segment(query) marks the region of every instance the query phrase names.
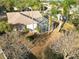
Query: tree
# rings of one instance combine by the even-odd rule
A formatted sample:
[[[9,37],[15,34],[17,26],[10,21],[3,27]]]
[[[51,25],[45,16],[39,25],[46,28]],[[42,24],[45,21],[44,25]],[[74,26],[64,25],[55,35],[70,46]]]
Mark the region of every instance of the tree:
[[[14,7],[16,7],[21,11],[26,8],[28,7],[32,7],[35,11],[35,8],[37,11],[40,7],[40,0],[1,0],[0,2],[0,6],[4,6],[5,7],[7,11],[14,11]]]
[[[68,16],[70,6],[72,5],[76,5],[76,0],[71,0],[73,1],[69,0],[64,0],[62,1],[53,1],[49,4],[52,4],[52,6],[57,6],[53,9],[59,8],[57,7],[62,7],[63,9],[63,14],[67,16]]]
[[[32,7],[33,10],[40,10],[42,4],[41,4],[40,0],[29,0],[28,3],[30,7]]]
[[[14,4],[15,8],[16,7],[21,11],[27,7],[29,6],[29,0],[21,0],[17,1],[19,0],[14,0],[15,1]]]
[[[1,5],[0,6],[4,6],[4,9],[5,7],[7,11],[13,11],[14,1],[15,0],[1,0],[0,3]]]
[[[71,0],[73,1],[68,0],[64,0],[62,3],[63,8],[64,12],[62,13],[67,14],[70,7],[72,5],[76,4],[76,0]]]

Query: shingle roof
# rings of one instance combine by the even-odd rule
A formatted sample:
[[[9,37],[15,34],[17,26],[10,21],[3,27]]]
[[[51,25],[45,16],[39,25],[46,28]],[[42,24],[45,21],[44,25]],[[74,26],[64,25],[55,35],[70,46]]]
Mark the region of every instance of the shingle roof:
[[[39,22],[38,18],[42,17],[42,16],[39,11],[26,11],[22,12],[11,12],[7,13],[8,21],[8,23],[13,24],[18,24],[16,23],[25,24],[38,23]],[[40,21],[41,21],[41,20],[40,19]]]

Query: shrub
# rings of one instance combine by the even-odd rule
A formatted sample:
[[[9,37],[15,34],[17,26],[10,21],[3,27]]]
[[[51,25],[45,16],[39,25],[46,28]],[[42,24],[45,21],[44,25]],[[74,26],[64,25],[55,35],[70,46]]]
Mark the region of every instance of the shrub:
[[[11,31],[11,27],[10,26],[7,22],[3,21],[1,21],[0,24],[0,32],[6,32]]]
[[[68,34],[65,34],[57,41],[53,44],[51,46],[52,52],[54,49],[55,52],[62,53],[64,57],[64,59],[66,58],[70,59],[69,58],[79,59],[79,34],[78,36],[79,33],[73,32],[72,32]]]
[[[73,15],[71,15],[70,18],[69,22],[73,23],[78,31],[79,29],[79,15],[75,14]]]
[[[30,30],[26,27],[28,26],[25,26],[24,32],[28,33],[29,31]]]
[[[79,33],[75,32],[69,32],[71,33],[66,33],[62,36],[60,38],[59,37],[57,41],[55,41],[51,40],[54,42],[52,42],[46,47],[44,49],[42,53],[42,58],[45,59],[72,59],[70,58],[75,59],[79,59],[79,34],[78,36]],[[54,39],[54,38],[53,37],[53,39]]]
[[[48,47],[46,47],[44,51],[44,55],[42,55],[42,58],[45,59],[63,59],[64,58],[62,53],[59,53],[55,51]]]
[[[38,32],[41,32],[41,30],[40,26],[37,26],[35,30]]]
[[[8,59],[36,59],[36,57],[31,53],[29,49],[31,49],[26,46],[30,43],[22,43],[22,41],[18,39],[24,39],[26,37],[22,35],[18,35],[20,34],[16,32],[9,32],[5,34],[1,36],[0,37],[0,44],[2,41],[2,45],[1,43],[0,45],[4,52],[7,58]]]

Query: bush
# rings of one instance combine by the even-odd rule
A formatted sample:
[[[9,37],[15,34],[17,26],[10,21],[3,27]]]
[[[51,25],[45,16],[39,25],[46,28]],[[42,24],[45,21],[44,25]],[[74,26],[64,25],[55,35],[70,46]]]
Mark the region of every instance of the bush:
[[[42,53],[42,58],[45,59],[72,59],[70,58],[75,59],[79,59],[79,34],[78,36],[79,33],[75,32],[69,32],[71,33],[66,33],[59,38],[58,39],[57,41],[53,41],[46,47],[44,49]],[[53,37],[53,39],[54,39],[54,38]]]
[[[75,14],[77,15],[73,14],[75,15],[71,15],[70,18],[69,22],[73,23],[78,31],[79,29],[79,15]]]
[[[28,26],[25,26],[24,32],[28,33],[29,31],[30,30],[26,27]]]
[[[60,39],[53,44],[51,46],[52,51],[59,52],[57,53],[62,53],[64,57],[64,59],[66,58],[70,59],[69,58],[79,59],[79,34],[78,36],[79,33],[73,32],[69,33],[68,35],[68,33],[63,35]]]
[[[31,48],[28,48],[29,42],[25,43],[22,43],[22,41],[24,40],[25,36],[21,35],[18,34],[20,33],[14,32],[9,32],[1,36],[0,37],[0,43],[3,43],[1,44],[0,45],[4,52],[7,58],[8,59],[36,59],[35,55],[32,54],[29,49]],[[24,39],[22,40],[19,39]]]
[[[48,47],[46,47],[44,51],[44,55],[42,55],[43,59],[63,59],[64,57],[62,56],[64,55],[53,50]]]
[[[7,22],[3,21],[1,21],[0,24],[0,32],[3,33],[1,32],[6,32],[11,31],[11,27],[10,26]]]
[[[38,25],[35,30],[38,32],[41,32],[41,29]]]

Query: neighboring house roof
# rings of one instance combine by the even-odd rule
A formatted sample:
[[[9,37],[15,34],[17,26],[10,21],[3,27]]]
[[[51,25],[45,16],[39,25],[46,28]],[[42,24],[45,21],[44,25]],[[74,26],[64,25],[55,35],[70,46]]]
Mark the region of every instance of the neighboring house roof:
[[[11,12],[7,13],[8,21],[8,23],[13,24],[17,24],[18,23],[27,25],[25,24],[28,24],[37,23],[43,20],[40,19],[39,21],[38,18],[42,17],[42,16],[39,11],[25,11],[23,12]]]

